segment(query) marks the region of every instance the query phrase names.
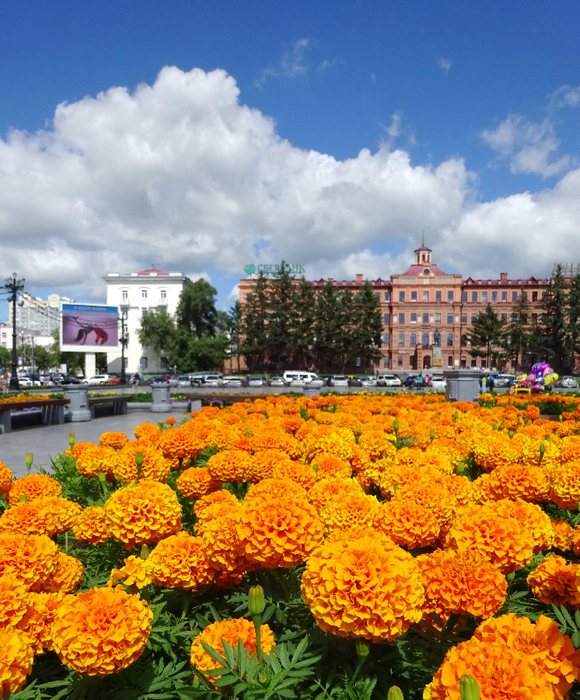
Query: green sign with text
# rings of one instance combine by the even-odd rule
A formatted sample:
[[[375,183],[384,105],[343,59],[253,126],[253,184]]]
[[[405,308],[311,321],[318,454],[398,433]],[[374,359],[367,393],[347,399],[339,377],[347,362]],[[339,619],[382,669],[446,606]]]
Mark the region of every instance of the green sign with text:
[[[262,272],[266,274],[271,273],[276,273],[280,272],[281,264],[261,264],[257,265],[249,264],[244,267],[244,270],[247,275],[251,275],[257,272]],[[305,274],[305,266],[302,264],[292,264],[285,263],[285,270],[294,274]]]

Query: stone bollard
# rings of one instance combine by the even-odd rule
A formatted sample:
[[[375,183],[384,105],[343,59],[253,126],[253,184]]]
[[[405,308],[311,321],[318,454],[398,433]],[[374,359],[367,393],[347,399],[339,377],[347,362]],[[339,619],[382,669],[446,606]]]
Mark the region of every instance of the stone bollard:
[[[201,412],[202,404],[201,400],[192,400],[189,408],[189,412],[192,413]]]
[[[453,402],[457,401],[464,402],[479,402],[479,382],[483,372],[471,369],[459,369],[457,370],[446,370],[444,373],[446,380],[446,397],[448,401]]]
[[[310,397],[317,396],[321,395],[321,391],[320,387],[309,387],[308,385],[304,385],[303,388],[303,395],[306,397]]]
[[[67,385],[63,387],[64,393],[64,397],[70,401],[66,409],[65,420],[72,422],[79,422],[90,421],[92,417],[88,401],[88,385]]]
[[[151,411],[160,413],[163,412],[170,412],[172,408],[170,396],[170,386],[168,382],[156,383],[152,385],[152,404]]]

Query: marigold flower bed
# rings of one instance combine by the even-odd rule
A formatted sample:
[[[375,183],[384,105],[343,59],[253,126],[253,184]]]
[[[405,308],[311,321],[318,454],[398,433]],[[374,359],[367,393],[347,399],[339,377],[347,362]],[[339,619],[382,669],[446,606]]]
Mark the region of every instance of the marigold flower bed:
[[[576,397],[554,397],[565,409],[557,421],[540,419],[539,397],[484,397],[482,404],[447,403],[441,395],[354,395],[310,397],[271,396],[226,407],[207,407],[176,422],[140,424],[133,435],[105,432],[98,446],[73,440],[55,457],[53,473],[31,473],[17,481],[0,461],[0,694],[25,700],[72,697],[165,699],[208,698],[387,698],[457,700],[477,683],[482,699],[574,700],[580,697],[580,430]]]

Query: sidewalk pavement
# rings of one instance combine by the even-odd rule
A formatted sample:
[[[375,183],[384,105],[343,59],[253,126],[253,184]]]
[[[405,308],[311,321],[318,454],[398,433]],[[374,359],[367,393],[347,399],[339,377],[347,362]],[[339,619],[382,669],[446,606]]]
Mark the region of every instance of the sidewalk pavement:
[[[98,418],[85,422],[66,423],[62,425],[42,426],[17,430],[0,435],[0,460],[10,468],[15,477],[21,477],[26,474],[25,455],[30,452],[34,454],[31,472],[35,471],[34,467],[41,466],[50,470],[52,457],[68,448],[69,444],[69,433],[74,433],[76,442],[92,442],[98,445],[101,434],[108,431],[121,432],[134,439],[134,429],[137,425],[147,422],[158,423],[171,415],[183,414],[183,409],[177,409],[169,413],[153,413],[149,411],[131,411],[126,415]]]

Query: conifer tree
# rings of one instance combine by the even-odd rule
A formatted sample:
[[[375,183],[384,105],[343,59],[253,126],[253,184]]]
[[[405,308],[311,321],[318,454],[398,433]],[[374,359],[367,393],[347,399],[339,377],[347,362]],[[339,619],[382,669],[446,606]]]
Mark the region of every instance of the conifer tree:
[[[470,343],[471,347],[468,351],[472,357],[479,357],[486,358],[487,367],[491,367],[492,359],[496,360],[505,355],[504,349],[505,343],[505,329],[506,325],[492,308],[491,304],[488,304],[485,310],[479,313],[473,322],[470,332],[465,335],[467,341]]]

